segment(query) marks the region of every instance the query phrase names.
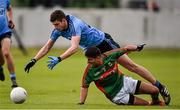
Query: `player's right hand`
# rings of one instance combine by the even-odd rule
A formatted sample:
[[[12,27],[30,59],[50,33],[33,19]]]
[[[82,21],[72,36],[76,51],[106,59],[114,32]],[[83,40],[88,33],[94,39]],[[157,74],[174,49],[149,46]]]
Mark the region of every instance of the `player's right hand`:
[[[8,22],[8,27],[11,29],[13,29],[15,26],[12,20],[11,20],[9,21]]]
[[[146,44],[144,42],[143,44],[137,45],[137,51],[141,51],[144,47]]]
[[[36,63],[36,59],[31,59],[26,65],[24,69],[25,69],[25,72],[29,73],[30,68]]]

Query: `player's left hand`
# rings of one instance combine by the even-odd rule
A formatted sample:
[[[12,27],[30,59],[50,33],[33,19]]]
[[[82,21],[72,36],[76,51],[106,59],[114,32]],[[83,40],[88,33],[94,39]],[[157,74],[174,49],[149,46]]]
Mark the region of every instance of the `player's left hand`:
[[[47,65],[49,69],[51,69],[52,70],[56,64],[59,64],[57,63],[61,62],[61,58],[59,57],[52,56],[48,56],[48,58],[51,60],[48,61],[48,65]]]
[[[12,20],[9,20],[8,23],[8,27],[11,29],[13,29],[15,26]]]
[[[137,45],[137,51],[141,51],[144,47],[146,44],[144,42],[143,44]]]

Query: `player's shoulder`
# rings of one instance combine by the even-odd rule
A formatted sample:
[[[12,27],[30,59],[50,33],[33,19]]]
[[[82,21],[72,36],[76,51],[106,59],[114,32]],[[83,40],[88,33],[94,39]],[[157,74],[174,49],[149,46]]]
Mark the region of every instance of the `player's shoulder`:
[[[67,19],[69,22],[70,23],[75,24],[73,25],[78,24],[82,24],[83,23],[81,19],[75,16],[71,15],[67,15]]]
[[[60,31],[54,28],[52,31],[52,33],[60,33]]]
[[[51,35],[52,36],[60,36],[61,35],[61,31],[57,30],[58,29],[53,29]]]

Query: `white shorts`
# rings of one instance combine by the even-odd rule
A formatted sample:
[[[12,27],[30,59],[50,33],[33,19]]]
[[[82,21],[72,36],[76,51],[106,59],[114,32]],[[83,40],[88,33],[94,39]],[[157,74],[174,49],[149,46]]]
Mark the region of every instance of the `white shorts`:
[[[124,83],[122,88],[121,89],[111,101],[114,103],[119,104],[131,104],[129,103],[130,99],[130,95],[131,96],[135,94],[138,82],[138,80],[133,79],[130,77],[124,76],[124,82],[122,83]]]

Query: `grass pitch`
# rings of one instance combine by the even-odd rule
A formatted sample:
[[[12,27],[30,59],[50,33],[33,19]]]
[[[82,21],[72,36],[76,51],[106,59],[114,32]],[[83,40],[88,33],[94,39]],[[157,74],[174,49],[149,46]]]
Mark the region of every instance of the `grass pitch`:
[[[89,89],[89,93],[85,105],[76,105],[79,101],[80,88],[81,82],[81,78],[83,74],[84,69],[86,66],[86,60],[81,51],[72,56],[68,59],[63,61],[56,66],[53,70],[48,70],[47,65],[48,55],[52,55],[57,56],[64,51],[60,49],[54,49],[45,57],[39,61],[35,65],[28,74],[24,72],[24,67],[27,62],[32,58],[39,49],[35,48],[28,49],[28,56],[23,56],[21,52],[17,48],[12,48],[12,53],[14,58],[17,76],[17,80],[20,86],[26,89],[28,93],[28,97],[25,103],[21,104],[15,104],[11,101],[9,96],[11,89],[11,85],[8,72],[6,68],[5,69],[6,80],[4,82],[0,82],[0,109],[180,109],[180,50],[166,49],[165,50],[161,49],[156,49],[150,50],[146,49],[141,52],[135,52],[128,55],[137,63],[145,67],[152,72],[153,75],[160,81],[167,86],[171,94],[172,100],[169,106],[162,107],[158,106],[119,106],[112,103],[97,89],[93,83],[91,85]],[[128,71],[122,67],[119,66],[122,71],[126,74],[135,78],[138,79],[144,80],[137,75]],[[144,95],[140,97],[150,100],[150,96]]]

